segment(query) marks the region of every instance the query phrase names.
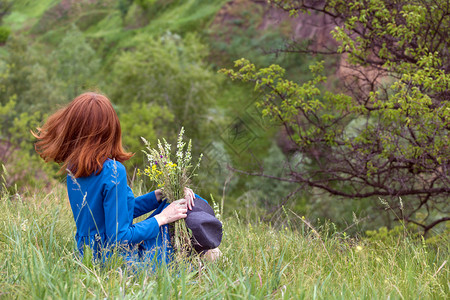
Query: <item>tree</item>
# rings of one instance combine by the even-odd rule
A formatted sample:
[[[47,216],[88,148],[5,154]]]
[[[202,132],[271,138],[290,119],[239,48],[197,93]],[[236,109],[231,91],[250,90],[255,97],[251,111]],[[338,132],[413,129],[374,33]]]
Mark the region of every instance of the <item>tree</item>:
[[[97,57],[95,52],[86,40],[82,32],[73,24],[72,27],[67,33],[53,53],[52,56],[57,64],[57,68],[56,72],[58,79],[63,81],[66,86],[67,99],[72,99],[75,97],[87,88],[91,87],[99,69],[100,61]]]
[[[29,187],[48,178],[44,175],[53,167],[44,164],[42,160],[36,155],[33,145],[34,139],[29,130],[37,127],[42,116],[40,112],[31,113],[25,112],[20,113],[16,109],[16,97],[11,97],[10,101],[4,105],[0,104],[0,165],[5,166],[9,175],[2,179],[6,181],[0,186],[0,190],[4,188],[13,188],[16,184],[27,183]]]
[[[16,99],[15,110],[19,113],[25,112],[48,111],[55,109],[55,105],[63,102],[67,100],[65,93],[65,82],[56,76],[54,60],[50,57],[41,55],[39,51],[46,51],[39,48],[43,47],[37,43],[32,44],[25,36],[17,36],[13,35],[9,40],[6,46],[7,54],[3,59],[0,59],[0,69],[2,72],[0,78],[0,85],[2,88],[2,93],[0,93],[0,104],[5,104],[9,102],[12,97]]]
[[[218,76],[214,74],[203,61],[207,54],[207,49],[195,35],[187,35],[184,39],[175,34],[168,33],[157,38],[146,35],[137,38],[136,46],[130,50],[120,54],[113,66],[112,75],[113,81],[111,85],[111,99],[125,110],[134,102],[163,107],[167,108],[169,113],[173,115],[175,124],[179,129],[182,125],[189,129],[188,133],[189,137],[199,140],[203,137],[208,136],[210,119],[208,114],[217,93]],[[178,129],[172,126],[172,132],[176,134]]]
[[[123,138],[123,143],[128,151],[135,153],[135,157],[130,161],[135,166],[142,167],[146,157],[142,151],[143,147],[141,137],[143,137],[149,141],[152,145],[156,145],[158,138],[162,137],[169,138],[169,137],[176,138],[169,129],[173,126],[174,115],[165,107],[143,103],[134,102],[125,109],[119,110],[119,116],[121,123]]]
[[[133,4],[133,0],[118,0],[117,3],[117,7],[121,14],[122,18],[125,18],[131,5]]]
[[[443,0],[428,1],[424,0],[331,0],[327,1],[289,0],[275,0],[271,3],[295,17],[311,12],[324,14],[337,26],[331,33],[339,45],[336,49],[310,49],[299,43],[292,43],[284,50],[291,52],[332,54],[339,55],[349,70],[340,79],[339,89],[327,90],[327,78],[323,74],[323,65],[319,63],[309,66],[315,78],[301,85],[286,79],[282,67],[275,65],[259,69],[246,59],[236,61],[235,70],[223,70],[230,78],[248,82],[254,82],[256,90],[263,92],[264,96],[257,104],[263,108],[263,114],[275,122],[283,125],[295,150],[303,155],[302,164],[290,165],[290,171],[283,177],[274,178],[324,190],[333,195],[349,198],[381,198],[391,201],[390,207],[399,211],[398,218],[420,225],[426,233],[437,224],[450,220],[448,202],[450,195],[450,151],[449,142],[450,116],[450,54],[447,48],[449,44],[450,4]],[[266,176],[263,172],[251,174]]]

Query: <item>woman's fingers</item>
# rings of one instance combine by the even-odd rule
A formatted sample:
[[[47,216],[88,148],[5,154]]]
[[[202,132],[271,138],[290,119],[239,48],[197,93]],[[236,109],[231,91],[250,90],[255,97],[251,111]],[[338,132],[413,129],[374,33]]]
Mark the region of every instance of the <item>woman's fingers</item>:
[[[189,189],[192,196],[191,200],[192,198],[192,206],[195,206],[194,202],[195,196],[194,192],[190,189]]]
[[[187,207],[190,209],[188,210],[192,210],[192,206],[193,200],[191,195],[190,194],[187,198],[190,200],[188,201],[187,202]]]
[[[182,199],[185,201],[181,201],[177,203],[177,209],[181,212],[186,213],[187,211],[186,200]]]
[[[190,194],[188,190],[189,189],[185,187],[184,190],[185,199],[187,200],[187,207],[190,209],[192,209],[190,202],[191,195]]]
[[[185,218],[187,217],[187,213],[186,200],[184,199],[180,199],[179,202],[177,208],[177,213],[179,217],[177,220],[180,219]],[[182,201],[180,201],[180,200],[184,200]]]
[[[174,203],[178,205],[185,205],[187,202],[188,201],[184,198],[182,198],[173,202]]]
[[[169,205],[159,214],[155,216],[155,218],[160,226],[177,221],[177,220],[182,219],[187,217],[187,213],[186,200],[184,199],[180,199],[176,201],[175,201]]]
[[[195,196],[194,191],[193,193],[192,189],[185,187],[184,191],[185,193],[185,197],[187,200],[187,208],[188,206],[189,210],[192,210],[192,207],[195,206],[194,202]]]
[[[176,221],[180,219],[188,217],[187,216],[187,210],[186,203],[186,199],[181,199],[174,201],[170,206],[172,206],[171,210],[168,211],[169,214],[171,214],[171,220],[169,223]]]

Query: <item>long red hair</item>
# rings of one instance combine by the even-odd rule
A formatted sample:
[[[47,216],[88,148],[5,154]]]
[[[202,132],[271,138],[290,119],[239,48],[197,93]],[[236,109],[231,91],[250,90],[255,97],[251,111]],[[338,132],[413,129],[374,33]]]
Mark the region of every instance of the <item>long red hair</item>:
[[[95,172],[100,174],[104,161],[109,158],[122,162],[131,158],[133,154],[125,152],[122,146],[120,121],[110,101],[106,96],[97,93],[89,92],[80,95],[66,106],[50,116],[42,128],[37,128],[37,133],[31,132],[38,140],[35,144],[35,149],[46,162],[53,161],[62,164],[61,171],[70,170],[77,178],[87,176]]]

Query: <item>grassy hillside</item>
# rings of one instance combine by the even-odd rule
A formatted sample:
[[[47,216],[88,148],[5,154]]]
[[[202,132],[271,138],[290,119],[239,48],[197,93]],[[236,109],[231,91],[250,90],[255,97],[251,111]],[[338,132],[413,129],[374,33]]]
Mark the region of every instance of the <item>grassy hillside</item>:
[[[61,0],[45,0],[41,1],[19,0],[15,0],[10,14],[6,16],[3,20],[4,24],[11,27],[12,31],[25,30],[30,28],[39,21],[44,13],[49,9],[57,4],[61,2]]]
[[[64,187],[56,187],[50,191],[23,198],[18,195],[2,195],[0,201],[0,299],[26,298],[43,299],[53,298],[66,299],[101,298],[192,299],[260,299],[266,297],[276,299],[360,299],[364,298],[383,299],[445,299],[449,292],[449,272],[448,265],[449,243],[443,243],[439,249],[412,239],[402,234],[381,242],[350,238],[341,232],[334,232],[327,226],[316,230],[308,227],[307,218],[301,218],[287,211],[283,223],[275,227],[252,220],[244,220],[236,216],[223,220],[225,234],[221,248],[225,258],[215,263],[206,263],[201,270],[196,263],[160,268],[152,272],[134,272],[129,270],[117,259],[104,266],[94,264],[86,257],[81,261],[75,253],[74,225]],[[291,227],[296,221],[304,225]]]
[[[125,13],[121,11],[117,1],[84,1],[62,0],[49,0],[39,1],[19,0],[14,2],[11,13],[5,17],[3,22],[15,32],[28,33],[50,42],[60,39],[64,36],[64,32],[73,24],[85,32],[86,36],[92,39],[100,39],[105,42],[114,40],[123,47],[127,47],[133,44],[127,37],[142,33],[153,35],[159,35],[169,31],[180,33],[192,32],[205,30],[221,7],[228,1],[224,0],[213,0],[205,2],[197,0],[179,1],[172,1],[167,5],[155,8],[154,11],[147,11],[135,4],[131,4]]]

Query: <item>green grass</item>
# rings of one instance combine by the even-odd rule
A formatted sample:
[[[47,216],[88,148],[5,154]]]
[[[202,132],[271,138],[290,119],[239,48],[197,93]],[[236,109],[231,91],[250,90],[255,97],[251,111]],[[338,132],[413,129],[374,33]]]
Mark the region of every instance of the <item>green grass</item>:
[[[174,31],[178,33],[182,33],[201,30],[208,27],[206,25],[210,22],[222,6],[228,1],[226,0],[212,0],[208,1],[196,0],[189,0],[181,2],[181,3],[166,11],[153,20],[143,29],[146,33],[157,34],[162,34],[168,31]]]
[[[14,30],[19,30],[25,27],[30,27],[35,24],[44,13],[46,11],[51,7],[62,1],[60,0],[41,0],[37,1],[33,0],[14,0],[14,4],[12,10],[12,12],[3,19],[4,24],[10,27]]]
[[[27,197],[2,195],[0,203],[0,299],[28,298],[44,299],[51,298],[75,299],[84,298],[187,298],[191,299],[234,298],[317,299],[445,299],[449,293],[449,266],[448,262],[449,242],[435,248],[400,237],[383,243],[352,239],[338,234],[331,234],[324,230],[312,231],[306,226],[290,227],[298,220],[296,216],[286,215],[285,227],[274,228],[265,223],[244,221],[236,214],[224,220],[224,238],[221,247],[225,258],[215,263],[207,263],[200,272],[197,266],[180,265],[177,269],[161,268],[154,272],[133,273],[122,266],[119,261],[113,261],[106,267],[94,266],[89,259],[79,260],[75,254],[74,224],[64,187],[55,187],[52,191]]]
[[[31,0],[14,0],[14,5],[12,10],[18,12],[23,13],[30,17],[40,17],[46,10],[55,5],[61,2],[61,0],[41,0],[37,1]]]

